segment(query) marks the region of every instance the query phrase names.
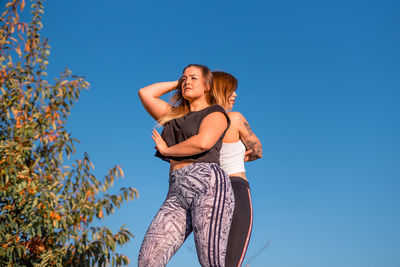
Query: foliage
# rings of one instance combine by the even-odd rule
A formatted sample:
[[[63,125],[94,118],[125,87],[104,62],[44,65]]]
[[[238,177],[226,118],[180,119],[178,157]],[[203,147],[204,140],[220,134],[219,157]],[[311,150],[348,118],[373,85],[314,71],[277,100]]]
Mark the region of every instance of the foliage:
[[[0,102],[0,266],[85,266],[126,265],[130,262],[126,256],[116,252],[116,246],[126,244],[133,236],[123,225],[116,234],[106,227],[95,227],[94,222],[111,213],[124,202],[137,197],[137,191],[132,188],[122,188],[118,194],[107,194],[116,178],[123,175],[121,168],[117,166],[109,170],[103,181],[99,181],[92,173],[93,166],[86,154],[83,159],[72,161],[71,167],[63,165],[65,159],[75,154],[74,140],[64,126],[74,103],[78,100],[80,91],[90,86],[82,77],[74,76],[67,68],[53,84],[46,80],[49,50],[48,40],[42,40],[39,33],[42,28],[41,17],[43,10],[42,0],[32,0],[30,8],[32,22],[26,23],[21,20],[25,4],[24,0],[9,0],[0,19],[0,85],[1,89]]]

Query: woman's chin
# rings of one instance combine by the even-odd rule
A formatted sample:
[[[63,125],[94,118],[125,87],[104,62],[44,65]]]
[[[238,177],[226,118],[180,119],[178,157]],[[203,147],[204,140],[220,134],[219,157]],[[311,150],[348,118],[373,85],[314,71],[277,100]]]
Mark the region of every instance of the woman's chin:
[[[187,100],[189,101],[193,99],[192,98],[190,95],[186,94],[182,94],[182,97]]]
[[[201,96],[197,96],[190,93],[186,94],[182,94],[182,97],[187,100],[190,101],[194,100],[199,98]]]

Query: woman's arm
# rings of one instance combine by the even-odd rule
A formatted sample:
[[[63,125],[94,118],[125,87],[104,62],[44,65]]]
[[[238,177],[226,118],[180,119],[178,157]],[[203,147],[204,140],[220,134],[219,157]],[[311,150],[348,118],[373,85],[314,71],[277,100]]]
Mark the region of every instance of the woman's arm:
[[[157,121],[165,115],[170,111],[171,107],[168,103],[160,98],[163,95],[177,88],[178,84],[178,81],[171,82],[162,82],[153,84],[140,89],[138,93],[140,99],[144,107],[149,114]]]
[[[258,138],[251,129],[248,122],[247,121],[241,113],[237,112],[230,112],[230,116],[232,120],[232,122],[236,125],[239,132],[239,136],[242,141],[245,145],[247,150],[246,157],[247,161],[253,161],[262,157],[262,146],[260,141]]]
[[[198,134],[195,135],[180,143],[170,147],[167,146],[165,142],[157,131],[153,129],[153,138],[160,153],[165,156],[169,156],[178,157],[195,155],[201,153],[210,149],[216,144],[218,140],[224,132],[228,125],[226,117],[223,113],[219,112],[213,112],[205,117],[202,121],[200,125]]]

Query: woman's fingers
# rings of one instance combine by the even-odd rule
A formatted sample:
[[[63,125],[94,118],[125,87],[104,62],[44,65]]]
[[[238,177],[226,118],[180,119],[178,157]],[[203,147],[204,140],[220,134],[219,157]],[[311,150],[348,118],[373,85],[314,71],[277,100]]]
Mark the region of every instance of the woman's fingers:
[[[165,152],[165,150],[167,147],[167,146],[164,140],[161,135],[160,135],[156,129],[153,129],[152,135],[152,139],[154,140],[156,147],[159,151],[161,153]]]
[[[248,149],[250,150],[245,151],[245,156],[244,160],[246,163],[249,159],[249,155],[252,153],[252,149]]]
[[[156,138],[158,139],[159,135],[160,136],[156,130],[154,129],[153,128],[152,135],[153,139]]]
[[[155,130],[154,128],[152,133],[154,137],[155,138],[159,140],[163,138],[161,136],[156,129]]]

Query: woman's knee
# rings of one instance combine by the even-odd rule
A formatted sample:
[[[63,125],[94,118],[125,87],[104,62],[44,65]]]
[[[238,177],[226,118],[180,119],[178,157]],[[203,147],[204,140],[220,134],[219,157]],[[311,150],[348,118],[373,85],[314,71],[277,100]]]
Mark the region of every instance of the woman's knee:
[[[166,263],[163,263],[162,259],[161,258],[154,255],[139,255],[138,262],[138,267],[162,267],[166,265]]]

